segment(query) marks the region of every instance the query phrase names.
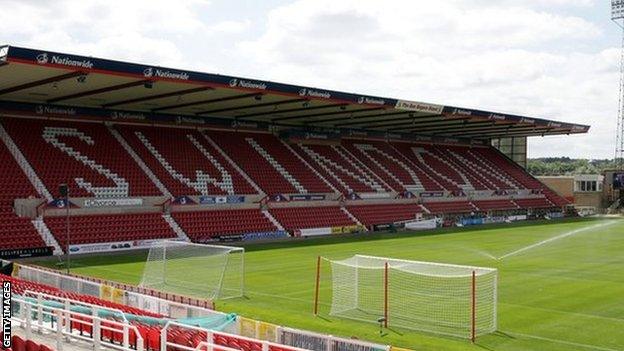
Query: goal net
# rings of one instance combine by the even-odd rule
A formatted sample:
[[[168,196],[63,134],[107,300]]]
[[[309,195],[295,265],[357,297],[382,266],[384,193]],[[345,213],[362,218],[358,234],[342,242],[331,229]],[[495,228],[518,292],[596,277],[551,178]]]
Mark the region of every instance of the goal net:
[[[156,242],[151,245],[141,280],[140,286],[183,295],[190,295],[198,297],[213,299],[223,299],[239,297],[243,296],[244,272],[244,249],[237,247],[197,244],[185,242],[164,240]]]
[[[323,287],[324,296],[331,296],[329,315],[369,322],[381,323],[386,326],[410,329],[465,338],[471,338],[496,331],[497,324],[497,269],[405,260],[359,255],[350,258],[342,260],[325,260],[330,263],[331,276],[321,277],[321,258],[318,262],[317,283],[315,302],[315,313],[318,313],[319,285],[323,281],[327,286]]]

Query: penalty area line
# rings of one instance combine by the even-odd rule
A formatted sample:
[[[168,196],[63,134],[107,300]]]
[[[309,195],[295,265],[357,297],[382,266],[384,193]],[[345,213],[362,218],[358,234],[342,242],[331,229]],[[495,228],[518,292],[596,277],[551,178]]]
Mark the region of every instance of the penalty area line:
[[[521,248],[508,253],[502,256],[498,257],[498,261],[499,260],[521,253],[526,251],[543,245],[554,241],[586,231],[603,227],[611,225],[616,223],[619,221],[609,221],[590,226],[573,230],[538,242]]]
[[[515,332],[504,331],[502,332],[514,336],[527,338],[550,342],[565,345],[579,347],[588,349],[592,350],[603,351],[619,351],[611,348],[604,347],[588,344],[577,343],[575,342],[539,336],[528,334],[519,333]]]

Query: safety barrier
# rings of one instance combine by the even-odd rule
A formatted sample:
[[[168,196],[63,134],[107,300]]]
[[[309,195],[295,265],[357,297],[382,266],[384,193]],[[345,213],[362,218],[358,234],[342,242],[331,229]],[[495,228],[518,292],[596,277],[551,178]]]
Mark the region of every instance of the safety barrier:
[[[118,315],[121,311],[93,305],[90,306],[92,315],[71,310],[71,306],[81,305],[86,306],[90,305],[81,302],[35,292],[27,291],[25,295],[34,296],[30,298],[25,296],[17,296],[12,299],[12,305],[15,312],[11,317],[12,323],[18,323],[23,327],[27,339],[32,338],[34,332],[50,335],[56,339],[56,350],[62,351],[65,337],[81,340],[93,345],[94,349],[106,347],[124,351],[134,350],[139,351],[144,351],[144,341],[137,328],[126,320],[118,321],[100,317],[98,311],[107,311],[112,314]],[[89,335],[81,334],[72,328],[77,325],[81,325],[90,330]],[[62,307],[54,306],[44,303],[47,298],[53,298],[57,301],[62,301]]]

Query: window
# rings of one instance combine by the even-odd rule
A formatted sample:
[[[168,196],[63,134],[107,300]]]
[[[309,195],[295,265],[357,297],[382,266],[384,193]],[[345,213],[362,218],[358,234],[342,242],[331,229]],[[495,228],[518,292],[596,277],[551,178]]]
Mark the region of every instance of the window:
[[[575,191],[580,192],[591,192],[602,191],[602,185],[599,181],[593,180],[582,180],[580,181],[575,181]]]

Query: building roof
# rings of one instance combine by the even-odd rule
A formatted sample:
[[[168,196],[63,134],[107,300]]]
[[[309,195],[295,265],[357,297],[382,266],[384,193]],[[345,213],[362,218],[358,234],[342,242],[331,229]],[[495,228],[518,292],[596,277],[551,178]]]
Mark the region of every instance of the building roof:
[[[351,93],[231,76],[182,70],[10,46],[0,46],[0,101],[33,103],[45,106],[68,106],[140,113],[227,119],[239,122],[259,123],[280,126],[292,126],[322,128],[330,130],[346,129],[452,138],[487,139],[514,136],[537,136],[588,132],[589,126],[525,116]]]

